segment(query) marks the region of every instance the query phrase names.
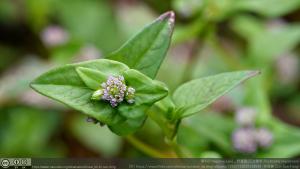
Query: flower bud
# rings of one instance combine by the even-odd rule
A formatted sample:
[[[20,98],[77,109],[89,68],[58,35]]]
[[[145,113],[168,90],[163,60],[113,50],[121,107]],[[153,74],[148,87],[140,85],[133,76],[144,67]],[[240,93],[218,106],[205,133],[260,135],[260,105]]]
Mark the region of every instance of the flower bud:
[[[131,104],[134,103],[135,100],[134,99],[135,89],[131,87],[128,87],[126,94],[126,101]]]
[[[101,99],[103,95],[103,91],[104,90],[100,89],[96,91],[95,91],[92,96],[91,99],[94,100],[101,100]]]

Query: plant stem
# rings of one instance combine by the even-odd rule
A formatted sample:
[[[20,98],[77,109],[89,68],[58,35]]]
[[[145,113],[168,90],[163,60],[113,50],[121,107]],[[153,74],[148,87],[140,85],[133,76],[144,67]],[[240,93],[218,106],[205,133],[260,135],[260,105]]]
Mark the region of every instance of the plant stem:
[[[173,145],[172,146],[174,150],[174,151],[179,158],[185,158],[186,157],[185,153],[184,153],[179,145],[175,142],[171,144]]]
[[[158,151],[142,142],[132,135],[130,135],[125,137],[128,142],[129,142],[138,149],[144,153],[152,157],[159,158],[168,158],[168,156]]]

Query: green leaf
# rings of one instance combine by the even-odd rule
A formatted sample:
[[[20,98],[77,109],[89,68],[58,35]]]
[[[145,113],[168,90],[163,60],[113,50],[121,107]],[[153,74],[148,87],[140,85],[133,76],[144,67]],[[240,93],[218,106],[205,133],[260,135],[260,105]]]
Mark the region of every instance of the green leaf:
[[[130,68],[138,70],[151,78],[155,77],[162,62],[166,54],[169,47],[172,33],[173,29],[175,16],[173,12],[167,12],[161,16],[152,23],[144,28],[142,31],[137,34],[131,39],[125,43],[122,47],[110,55],[108,58],[114,60],[124,63],[130,67]]]
[[[168,93],[167,87],[162,83],[152,79],[136,70],[130,69],[125,65],[119,62],[103,59],[97,60],[68,65],[53,69],[37,78],[36,80],[32,82],[31,87],[40,93],[53,99],[61,102],[98,120],[99,121],[108,125],[118,134],[118,133],[122,134],[136,131],[143,123],[146,117],[146,111],[157,101],[165,97]],[[127,86],[132,86],[135,90],[135,101],[132,105],[125,102],[120,104],[114,108],[107,102],[102,100],[91,100],[91,97],[95,90],[98,90],[102,82],[106,82],[108,75],[123,75]]]
[[[1,156],[35,156],[56,157],[63,156],[63,152],[59,149],[60,147],[54,142],[50,141],[53,135],[53,134],[57,132],[60,126],[60,122],[62,122],[62,118],[58,112],[37,109],[30,107],[22,106],[4,107],[4,106],[0,108],[0,132],[1,137],[0,142]]]
[[[216,75],[198,79],[190,81],[182,85],[174,92],[173,97],[175,104],[178,108],[179,114],[181,114],[181,118],[192,115],[192,114],[196,113],[205,108],[210,104],[223,95],[232,89],[237,85],[249,78],[258,74],[258,71],[238,71],[234,72],[224,73]]]
[[[78,67],[76,70],[79,75],[86,85],[87,86],[92,89],[96,90],[100,88],[101,84],[101,82],[106,81],[107,77],[107,76],[99,71],[98,71],[91,69],[82,67]]]
[[[72,4],[66,1],[59,1],[55,0],[54,3],[55,10],[53,10],[55,16],[58,21],[68,32],[74,40],[84,43],[93,44],[98,48],[101,49],[101,53],[105,55],[109,52],[115,49],[120,43],[120,37],[122,37],[121,31],[118,29],[118,25],[111,6],[108,0],[99,0],[101,1],[93,0],[88,1],[76,0],[72,0]],[[117,38],[111,38],[113,37],[119,37]]]
[[[199,14],[201,10],[204,6],[205,2],[202,0],[173,0],[172,3],[173,9],[181,15],[186,18],[190,18],[196,15],[197,14]]]
[[[168,89],[164,83],[154,80],[153,80],[136,70],[130,69],[125,71],[124,71],[123,75],[125,79],[128,86],[132,86],[136,90],[135,97],[136,97],[135,102],[136,105],[147,104],[152,104],[154,100],[158,100],[158,98],[163,98],[167,95],[168,91]]]
[[[298,45],[298,44],[300,40],[300,25],[290,25],[281,27],[276,30],[263,30],[258,34],[259,35],[252,38],[254,39],[250,42],[249,49],[249,55],[253,61],[254,62],[256,62],[256,64],[264,66],[265,64],[269,64],[274,58],[279,56],[291,50]]]
[[[114,125],[108,126],[110,130],[119,135],[124,136],[122,135],[127,135],[132,133],[142,126],[144,123],[146,119],[146,116],[142,116],[144,117],[141,117],[133,119],[128,119],[117,125]]]
[[[71,64],[53,69],[43,74],[31,83],[31,87],[38,92],[46,96],[63,103],[75,109],[84,113],[89,116],[93,117],[102,122],[107,124],[111,124],[119,122],[124,120],[124,117],[117,113],[117,110],[111,109],[110,105],[103,102],[95,102],[90,100],[92,94],[94,90],[88,87],[83,81],[75,69],[80,68],[88,68],[99,71],[106,74],[121,74],[121,72],[129,68],[125,65],[121,63],[104,59],[89,61],[75,64]]]
[[[252,63],[256,65],[256,66],[265,67],[271,63],[275,58],[292,50],[296,47],[300,40],[300,24],[288,24],[290,25],[282,24],[278,26],[267,27],[261,22],[257,19],[253,17],[247,16],[243,16],[241,17],[237,17],[232,23],[233,29],[246,39],[249,43],[247,51]]]

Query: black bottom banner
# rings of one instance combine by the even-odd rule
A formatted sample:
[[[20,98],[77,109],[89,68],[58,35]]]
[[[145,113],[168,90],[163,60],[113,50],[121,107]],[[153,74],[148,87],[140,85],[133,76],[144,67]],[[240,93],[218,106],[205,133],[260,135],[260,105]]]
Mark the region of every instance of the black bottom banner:
[[[108,159],[86,158],[71,158],[67,159],[49,158],[1,158],[0,160],[2,168],[11,168],[18,169],[16,168],[24,169],[28,168],[35,169],[300,169],[300,159],[274,159],[276,158],[268,159],[203,159],[199,158],[187,159],[123,159]]]

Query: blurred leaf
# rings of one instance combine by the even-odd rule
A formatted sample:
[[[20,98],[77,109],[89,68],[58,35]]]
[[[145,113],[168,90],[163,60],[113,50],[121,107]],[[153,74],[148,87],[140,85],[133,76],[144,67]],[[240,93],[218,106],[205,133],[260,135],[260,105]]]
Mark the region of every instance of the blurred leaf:
[[[256,111],[259,112],[256,116],[256,123],[262,125],[264,125],[270,121],[272,117],[272,111],[268,95],[267,96],[267,91],[263,84],[265,80],[267,75],[265,71],[261,71],[263,72],[261,76],[254,79],[245,85],[245,92],[246,90],[245,96],[244,105],[247,105],[251,107],[255,107]]]
[[[26,0],[25,3],[27,15],[26,16],[30,24],[35,30],[39,30],[43,27],[48,23],[49,16],[50,14],[53,10],[53,4],[54,0],[42,0],[44,1],[36,0]]]
[[[80,141],[92,150],[99,152],[102,156],[107,157],[111,157],[116,156],[119,152],[121,148],[122,144],[122,142],[121,138],[109,131],[110,130],[106,127],[101,127],[98,125],[86,122],[85,117],[81,115],[77,115],[71,122],[71,128],[70,128],[72,132]]]
[[[76,56],[79,52],[81,47],[81,44],[78,42],[73,41],[66,44],[59,46],[56,47],[51,50],[51,61],[58,65],[61,65],[69,63],[73,61]]]
[[[16,21],[17,15],[17,9],[13,2],[9,0],[3,0],[1,1],[0,2],[0,22],[12,22]]]
[[[28,87],[29,83],[40,73],[38,72],[45,71],[48,67],[49,69],[49,65],[34,57],[28,57],[23,59],[19,59],[19,63],[13,65],[15,66],[11,67],[4,72],[2,77],[0,79],[0,104],[9,100],[15,100],[20,99],[22,94],[26,92],[29,88]],[[11,56],[9,55],[8,55],[4,57]]]
[[[122,62],[129,66],[130,68],[138,70],[150,77],[153,78],[155,77],[160,66],[166,54],[169,47],[172,33],[173,29],[174,21],[175,17],[173,12],[168,12],[162,15],[151,24],[145,27],[140,33],[136,34],[133,38],[128,41],[119,49],[110,55],[108,58]]]
[[[274,128],[273,131],[274,138],[274,142],[269,149],[259,152],[257,156],[261,158],[290,158],[298,156],[300,152],[300,142],[299,144],[300,136],[300,129],[289,125],[282,122],[276,119],[272,119],[272,121],[271,122]]]
[[[0,71],[1,71],[7,67],[12,63],[13,63],[13,61],[17,60],[19,53],[15,48],[7,47],[9,46],[4,46],[0,45]]]
[[[264,67],[270,64],[270,61],[273,61],[277,57],[293,49],[300,41],[300,25],[296,24],[284,25],[285,24],[277,25],[272,25],[268,28],[263,27],[262,23],[258,20],[251,17],[239,17],[233,21],[233,25],[234,29],[248,40],[249,45],[248,46],[248,55],[250,58],[251,62],[257,66]]]
[[[135,3],[135,5],[121,5],[116,12],[118,24],[120,29],[126,38],[126,39],[129,38],[135,34],[140,31],[141,28],[150,23],[157,17],[157,14],[152,11],[154,10],[150,8],[146,3],[142,3],[138,2],[139,3]]]
[[[205,151],[207,152],[203,152],[200,157],[201,158],[222,158],[222,157],[218,152],[210,151]]]
[[[226,19],[233,11],[233,4],[237,1],[233,0],[206,0],[205,5],[205,7],[203,13],[205,20],[216,21],[220,21]]]
[[[292,49],[299,43],[300,39],[300,25],[288,25],[290,26],[286,26],[279,30],[265,32],[263,31],[250,42],[249,51],[249,56],[253,57],[253,61],[254,61],[259,65],[261,65],[268,64],[270,60],[274,59],[273,58],[285,53]]]
[[[231,133],[236,126],[235,122],[231,119],[211,112],[204,112],[196,115],[192,117],[184,119],[181,126],[179,127],[178,134],[178,141],[183,144],[193,155],[199,157],[204,150],[208,149],[207,145],[211,143],[219,148],[223,152],[228,155],[234,152],[231,145]],[[187,131],[187,133],[182,133]]]
[[[60,150],[56,149],[52,143],[49,147],[49,142],[50,138],[53,133],[57,128],[59,123],[59,117],[56,112],[44,111],[28,107],[23,107],[14,107],[2,108],[0,111],[0,138],[0,148],[1,150],[0,155],[3,156],[17,157],[24,156],[32,156],[36,157],[41,156],[55,156],[62,155]]]
[[[200,12],[201,9],[204,5],[204,0],[174,0],[172,4],[172,5],[176,12],[177,12],[184,17],[191,17],[195,15]]]
[[[192,115],[207,107],[207,106],[239,84],[249,78],[254,76],[259,73],[256,71],[239,71],[233,72],[225,73],[193,80],[182,85],[174,92],[173,99],[175,103],[179,110],[178,110],[181,117],[184,117]]]
[[[195,130],[195,126],[191,126],[183,124],[183,125],[180,126],[178,131],[177,134],[177,140],[178,144],[182,146],[188,150],[189,151],[190,151],[194,158],[195,157],[199,157],[202,153],[204,151],[208,148],[210,140],[207,138],[203,137],[199,137],[199,135],[198,131]]]
[[[290,1],[282,0],[237,0],[239,1],[234,1],[233,5],[236,10],[245,10],[255,12],[264,16],[271,17],[277,17],[283,15],[284,15],[297,9],[300,7],[300,1],[298,0],[288,0]]]
[[[197,38],[202,31],[203,33],[207,26],[207,21],[204,19],[200,17],[199,18],[192,22],[188,24],[178,25],[176,28],[174,33],[173,44],[179,44],[189,40]]]
[[[77,40],[81,40],[84,44],[89,43],[94,44],[105,54],[111,51],[118,46],[121,41],[121,36],[118,29],[114,16],[112,12],[112,8],[109,4],[109,0],[100,0],[102,1],[94,0],[83,1],[81,0],[72,0],[72,2],[66,1],[61,1],[59,0],[55,2],[56,11],[55,15],[61,23],[70,33],[73,38]]]
[[[256,34],[259,34],[263,29],[264,28],[263,25],[258,18],[253,17],[245,15],[246,16],[243,15],[236,17],[231,21],[231,25],[235,32],[236,32],[241,36],[246,39],[250,41],[251,40],[255,37],[253,36],[259,36]]]

